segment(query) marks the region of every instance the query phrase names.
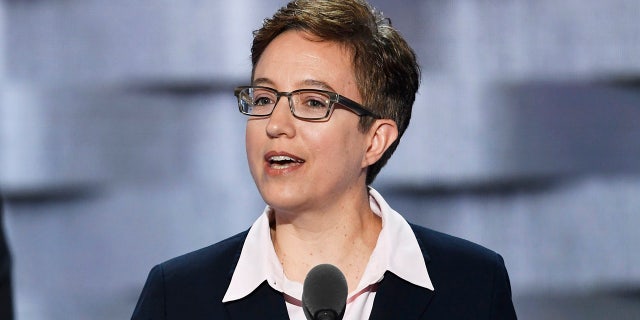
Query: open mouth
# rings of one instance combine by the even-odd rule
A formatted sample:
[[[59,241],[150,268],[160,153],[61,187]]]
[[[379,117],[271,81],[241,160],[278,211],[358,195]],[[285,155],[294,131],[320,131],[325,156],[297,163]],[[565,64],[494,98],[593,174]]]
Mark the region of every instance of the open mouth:
[[[297,166],[305,162],[304,161],[304,160],[284,155],[275,155],[267,158],[267,161],[270,167],[276,169],[285,169],[293,166]]]

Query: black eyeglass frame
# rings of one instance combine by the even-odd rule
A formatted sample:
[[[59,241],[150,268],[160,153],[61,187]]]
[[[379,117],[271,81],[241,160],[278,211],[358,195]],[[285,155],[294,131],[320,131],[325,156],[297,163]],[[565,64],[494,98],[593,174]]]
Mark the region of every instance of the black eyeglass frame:
[[[334,109],[334,105],[338,104],[353,112],[359,116],[369,116],[376,119],[380,119],[381,117],[368,110],[358,103],[337,93],[330,91],[318,89],[299,89],[289,92],[281,92],[269,87],[261,86],[239,86],[234,89],[234,95],[237,97],[239,110],[242,114],[253,117],[269,117],[273,112],[280,98],[284,96],[288,98],[289,107],[291,112],[294,117],[304,120],[324,120],[329,119]],[[315,118],[303,117],[296,115],[295,108],[291,99],[291,96],[301,92],[309,92],[325,94],[329,97],[330,104],[325,115],[322,117]],[[271,92],[275,94],[276,100],[272,109],[268,114],[258,115],[248,113],[243,110],[242,101],[239,94],[246,89],[263,89]]]

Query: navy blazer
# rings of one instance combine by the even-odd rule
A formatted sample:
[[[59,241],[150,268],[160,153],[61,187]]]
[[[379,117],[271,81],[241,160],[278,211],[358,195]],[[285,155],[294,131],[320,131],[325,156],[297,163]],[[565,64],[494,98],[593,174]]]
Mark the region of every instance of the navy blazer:
[[[509,278],[502,258],[499,254],[473,243],[415,225],[411,225],[419,243],[435,292],[407,282],[390,272],[386,272],[377,290],[370,319],[449,319],[517,319],[512,302]],[[289,319],[283,295],[264,282],[253,292],[243,299],[226,303],[221,302],[230,282],[248,230],[216,244],[170,260],[156,266],[151,270],[132,317],[133,320],[162,319]]]

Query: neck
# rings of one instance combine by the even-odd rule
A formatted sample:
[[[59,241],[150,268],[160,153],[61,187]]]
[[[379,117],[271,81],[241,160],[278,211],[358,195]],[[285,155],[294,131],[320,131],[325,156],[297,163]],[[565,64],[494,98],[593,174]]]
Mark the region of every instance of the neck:
[[[337,202],[320,210],[294,214],[279,212],[275,209],[272,216],[271,230],[272,240],[277,254],[283,266],[287,278],[302,283],[308,272],[312,267],[322,263],[329,263],[337,266],[344,273],[347,280],[350,292],[356,288],[367,264],[370,256],[376,244],[378,236],[382,226],[381,219],[371,211],[369,203],[368,193],[365,189],[365,193],[357,197],[349,197],[350,201]]]

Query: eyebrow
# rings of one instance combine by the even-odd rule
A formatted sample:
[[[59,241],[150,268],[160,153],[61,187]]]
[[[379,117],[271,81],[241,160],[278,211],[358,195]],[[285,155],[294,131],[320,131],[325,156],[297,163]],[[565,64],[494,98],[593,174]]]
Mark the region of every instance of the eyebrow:
[[[318,87],[321,89],[329,91],[336,92],[335,91],[330,85],[323,81],[311,79],[307,79],[300,82],[299,81],[299,85],[303,86]],[[258,78],[253,80],[253,85],[259,85],[270,86],[274,87],[275,83],[271,80],[267,78]]]
[[[269,85],[273,86],[274,84],[272,81],[267,78],[257,78],[259,79],[255,79],[252,81],[252,85]]]

